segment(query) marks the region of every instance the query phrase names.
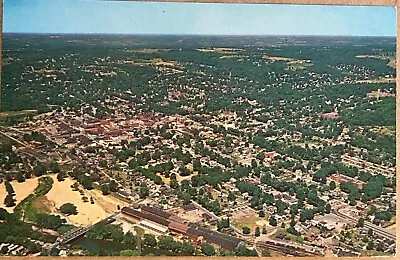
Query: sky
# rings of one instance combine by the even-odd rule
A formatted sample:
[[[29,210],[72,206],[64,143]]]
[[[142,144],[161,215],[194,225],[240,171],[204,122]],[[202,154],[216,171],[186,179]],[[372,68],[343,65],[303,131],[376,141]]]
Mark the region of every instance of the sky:
[[[3,0],[3,32],[26,33],[90,33],[143,34],[191,34],[224,35],[343,35],[366,36],[396,36],[396,11],[394,7],[303,5],[233,4],[184,3],[142,2],[87,0]]]

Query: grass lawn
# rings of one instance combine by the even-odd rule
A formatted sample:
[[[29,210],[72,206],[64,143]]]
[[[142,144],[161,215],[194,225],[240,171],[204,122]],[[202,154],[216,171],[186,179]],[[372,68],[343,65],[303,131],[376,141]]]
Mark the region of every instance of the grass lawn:
[[[277,233],[273,236],[276,237],[276,235],[280,233],[286,235],[289,239],[289,240],[294,242],[301,243],[301,244],[304,243],[304,238],[300,236],[296,236],[290,233],[285,229],[279,229]]]
[[[44,176],[39,179],[38,185],[34,192],[27,197],[23,200],[15,207],[14,212],[18,214],[22,217],[24,215],[26,219],[30,220],[34,222],[38,213],[49,213],[50,211],[49,204],[45,196],[51,189],[53,184],[52,178],[48,176]]]
[[[382,126],[378,127],[375,127],[371,129],[371,131],[377,133],[377,134],[386,135],[395,135],[395,130],[393,126]]]

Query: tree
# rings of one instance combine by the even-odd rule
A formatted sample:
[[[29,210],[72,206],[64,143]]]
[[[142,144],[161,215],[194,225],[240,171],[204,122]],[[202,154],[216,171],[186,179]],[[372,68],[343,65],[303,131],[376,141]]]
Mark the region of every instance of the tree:
[[[258,237],[260,236],[260,228],[258,227],[256,227],[255,232],[255,236]]]
[[[109,188],[111,192],[117,192],[118,190],[118,185],[115,180],[111,180],[109,184]]]
[[[218,231],[220,231],[225,228],[227,228],[231,225],[230,224],[229,218],[224,219],[223,217],[218,223],[217,221],[217,227]]]
[[[367,244],[367,245],[366,249],[369,250],[373,250],[374,246],[373,241],[370,240]]]
[[[179,184],[176,179],[171,179],[170,182],[170,187],[173,189],[175,189],[179,187]]]
[[[377,246],[376,250],[382,252],[384,251],[384,243],[381,241],[380,241]]]
[[[274,215],[271,215],[269,219],[269,224],[272,226],[277,226],[278,224],[276,219]]]
[[[263,152],[261,152],[257,154],[256,157],[257,159],[263,161],[265,158],[265,153]]]
[[[236,197],[231,191],[228,195],[228,200],[231,201],[235,201],[236,199]]]
[[[385,177],[381,175],[377,175],[369,179],[368,182],[364,185],[363,190],[364,190],[363,201],[366,201],[374,199],[380,196],[383,190],[385,179]]]
[[[126,250],[121,250],[119,255],[122,256],[138,256],[140,255],[137,250],[125,249]]]
[[[158,239],[158,246],[160,249],[167,250],[172,250],[174,242],[175,242],[172,237],[168,236],[160,236]]]
[[[261,218],[265,217],[265,214],[263,210],[260,210],[258,214],[260,218],[261,216]]]
[[[270,257],[271,255],[270,251],[266,248],[263,248],[262,253],[262,257]]]
[[[60,182],[65,181],[63,180],[67,177],[65,173],[61,172],[60,171],[57,175],[57,180]]]
[[[9,215],[8,211],[6,209],[2,208],[0,208],[0,220],[6,220]]]
[[[312,210],[310,209],[303,209],[300,214],[300,221],[303,222],[307,220],[312,220],[314,218],[314,214]]]
[[[12,152],[12,146],[11,142],[7,142],[9,141],[1,143],[0,148],[0,153],[8,154]]]
[[[183,242],[181,246],[181,251],[186,255],[193,255],[195,251],[195,246],[194,248],[193,244],[187,242]]]
[[[86,189],[89,190],[93,189],[93,182],[91,178],[85,174],[81,176],[78,180],[81,185]]]
[[[135,244],[136,240],[136,238],[131,231],[129,231],[124,234],[122,242],[124,243],[131,244]]]
[[[99,162],[99,166],[105,168],[107,167],[107,161],[103,159],[104,160],[100,160]]]
[[[215,253],[215,248],[210,244],[206,242],[204,242],[200,245],[202,253],[206,255],[207,256],[213,256]]]
[[[191,173],[187,167],[183,165],[179,167],[179,175],[182,176],[189,176]]]
[[[20,183],[24,182],[25,181],[25,177],[23,173],[22,172],[18,172],[16,175],[16,180]]]
[[[367,213],[369,215],[374,215],[376,213],[377,209],[375,205],[372,205]]]
[[[336,183],[333,181],[331,181],[329,185],[330,190],[334,190],[336,187]]]
[[[257,252],[254,250],[249,250],[245,245],[241,244],[236,248],[235,252],[235,256],[258,256]]]
[[[362,218],[359,218],[358,223],[357,221],[356,227],[364,227],[364,218],[360,217]]]
[[[325,213],[328,214],[331,212],[331,205],[328,203],[326,203],[325,208]]]
[[[243,226],[242,229],[243,234],[250,234],[251,233],[251,229],[249,227],[245,226]]]
[[[102,194],[105,195],[109,195],[110,193],[109,185],[107,184],[103,184],[101,187]]]
[[[301,234],[293,227],[295,226],[290,226],[287,230],[289,233],[294,235],[298,236]]]
[[[15,202],[15,200],[12,195],[8,194],[7,194],[5,198],[4,203],[6,207],[12,207],[16,205]]]
[[[60,208],[61,213],[68,215],[77,215],[78,213],[77,208],[74,204],[70,203],[67,203],[63,204]]]
[[[390,221],[393,216],[393,214],[389,211],[376,211],[375,214],[375,219],[387,221]]]
[[[43,214],[44,213],[39,213],[36,217],[36,224],[41,227],[49,229],[56,230],[64,224],[66,223],[66,220],[61,218],[60,216]]]
[[[12,186],[10,182],[8,181],[3,182],[5,183],[5,187],[8,194],[11,195],[15,195],[15,191]]]
[[[28,179],[30,179],[32,176],[31,172],[29,171],[28,170],[25,174],[25,178]]]
[[[46,173],[46,167],[42,164],[39,162],[37,162],[33,168],[33,171],[36,177],[37,175],[38,177]]]
[[[49,171],[53,173],[59,173],[60,171],[58,163],[54,160],[50,162],[49,167]]]
[[[193,160],[193,169],[196,171],[200,169],[201,167],[201,163],[199,158],[197,158]]]
[[[144,234],[144,244],[149,247],[153,247],[152,248],[156,246],[157,245],[157,241],[154,235],[148,234]]]
[[[10,182],[14,179],[12,175],[7,173],[4,178],[6,181]],[[10,167],[5,170],[10,170],[11,168],[10,164],[9,166]]]
[[[267,234],[267,230],[265,226],[264,226],[262,230],[262,234]]]
[[[144,182],[142,182],[142,183],[138,190],[138,194],[140,198],[146,198],[149,194],[149,188],[148,188],[146,183]]]
[[[255,169],[257,166],[258,165],[256,160],[254,159],[252,159],[251,164],[252,169]]]

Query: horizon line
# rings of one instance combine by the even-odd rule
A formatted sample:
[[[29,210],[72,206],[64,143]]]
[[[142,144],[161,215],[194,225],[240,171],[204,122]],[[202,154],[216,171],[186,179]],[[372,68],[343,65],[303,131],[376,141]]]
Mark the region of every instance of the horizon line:
[[[339,34],[335,35],[335,34],[331,35],[303,34],[200,34],[202,33],[196,34],[184,33],[180,34],[174,33],[110,33],[106,32],[102,33],[94,32],[79,32],[75,33],[67,32],[2,32],[2,34],[14,34],[37,35],[97,35],[103,35],[116,36],[114,35],[123,36],[185,36],[198,37],[203,36],[218,37],[268,37],[266,36],[273,37],[358,37],[391,38],[396,38],[398,35],[351,35],[345,34],[341,35]]]

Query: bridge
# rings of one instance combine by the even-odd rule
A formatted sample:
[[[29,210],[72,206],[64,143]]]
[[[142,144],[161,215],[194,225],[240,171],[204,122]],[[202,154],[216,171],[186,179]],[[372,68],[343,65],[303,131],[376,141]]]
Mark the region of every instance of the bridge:
[[[73,229],[58,237],[55,243],[48,247],[48,251],[52,250],[51,249],[59,247],[59,246],[67,244],[77,238],[85,234],[95,226],[98,224],[102,223],[107,224],[111,223],[115,220],[115,216],[120,213],[119,212],[119,211],[111,215],[106,218],[101,220],[96,223],[86,227],[81,227]]]

